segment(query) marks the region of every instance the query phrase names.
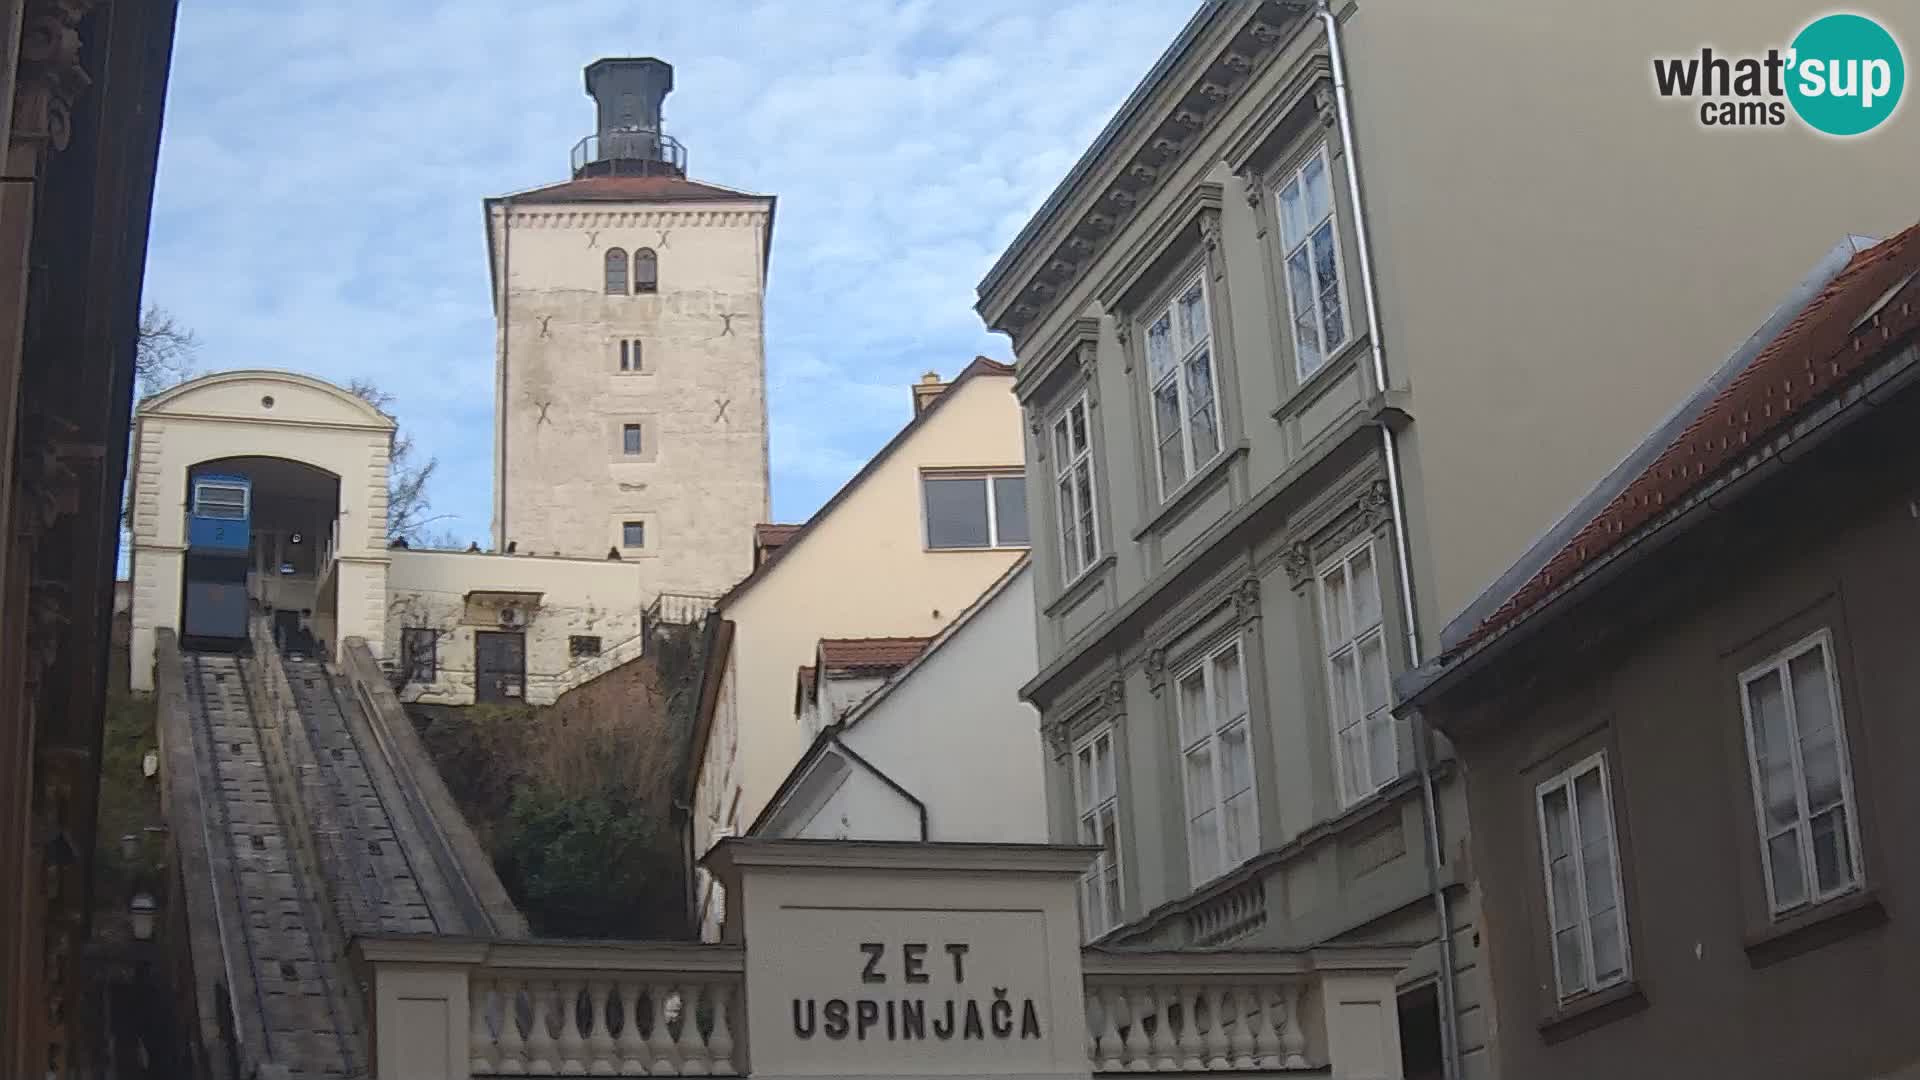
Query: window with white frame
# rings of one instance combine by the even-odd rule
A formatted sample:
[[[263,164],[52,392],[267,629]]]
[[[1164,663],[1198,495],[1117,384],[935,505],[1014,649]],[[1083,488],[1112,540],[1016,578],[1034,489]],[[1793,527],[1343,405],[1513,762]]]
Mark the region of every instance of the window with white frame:
[[[1374,545],[1369,537],[1343,552],[1320,570],[1321,612],[1326,653],[1330,709],[1342,805],[1350,805],[1380,789],[1400,774],[1397,729],[1391,710],[1390,679]]]
[[[1052,426],[1054,468],[1063,581],[1073,581],[1099,557],[1088,397],[1082,393],[1057,417]]]
[[[1080,878],[1080,895],[1083,931],[1089,941],[1102,935],[1120,924],[1123,909],[1121,848],[1119,838],[1117,773],[1112,726],[1103,726],[1081,739],[1075,746],[1073,781],[1080,843],[1101,848],[1092,865]]]
[[[1537,786],[1536,795],[1548,911],[1558,997],[1563,1000],[1626,980],[1629,969],[1627,937],[1608,775],[1603,754],[1597,754]]]
[[[1276,191],[1281,238],[1284,251],[1284,273],[1299,380],[1309,378],[1347,339],[1349,332],[1328,150],[1323,144],[1298,168],[1284,178]]]
[[[1148,326],[1146,348],[1157,465],[1161,496],[1168,496],[1217,455],[1222,447],[1211,336],[1210,301],[1203,271],[1176,291],[1164,310],[1154,313]]]
[[[1742,701],[1762,860],[1770,911],[1777,917],[1857,888],[1863,880],[1857,816],[1830,634],[1824,629],[1740,675]]]
[[[1178,676],[1176,702],[1181,749],[1191,883],[1196,886],[1223,875],[1259,851],[1253,756],[1248,715],[1248,699],[1241,641],[1237,638],[1213,650]]]
[[[1016,471],[974,474],[923,474],[923,502],[925,513],[927,546],[931,549],[972,549],[1028,546],[1029,534],[1023,472]]]

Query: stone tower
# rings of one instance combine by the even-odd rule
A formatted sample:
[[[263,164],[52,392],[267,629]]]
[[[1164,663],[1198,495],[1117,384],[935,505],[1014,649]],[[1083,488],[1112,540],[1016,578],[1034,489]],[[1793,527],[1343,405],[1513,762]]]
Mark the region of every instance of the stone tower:
[[[496,330],[494,542],[500,551],[651,561],[654,592],[719,593],[751,571],[752,527],[770,516],[763,313],[775,199],[688,179],[685,149],[661,126],[661,101],[672,88],[672,67],[658,59],[601,59],[585,69],[586,90],[597,106],[597,130],[572,147],[571,180],[485,201]]]

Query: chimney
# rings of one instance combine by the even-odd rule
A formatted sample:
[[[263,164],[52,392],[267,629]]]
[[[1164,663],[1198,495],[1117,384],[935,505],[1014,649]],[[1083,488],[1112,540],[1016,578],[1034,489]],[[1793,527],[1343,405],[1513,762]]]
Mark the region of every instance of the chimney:
[[[946,389],[949,384],[942,382],[937,372],[929,371],[923,375],[918,383],[912,386],[914,414],[918,416]]]
[[[685,159],[684,147],[663,132],[661,103],[673,87],[673,67],[660,59],[648,58],[602,58],[584,69],[586,91],[596,102],[597,132],[575,147],[573,164],[575,177],[602,175],[684,175]]]

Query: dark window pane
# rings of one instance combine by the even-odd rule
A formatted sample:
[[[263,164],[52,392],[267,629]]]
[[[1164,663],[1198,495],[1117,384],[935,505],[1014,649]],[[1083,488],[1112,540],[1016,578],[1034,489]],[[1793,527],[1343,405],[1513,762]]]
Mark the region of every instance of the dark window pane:
[[[637,548],[644,547],[644,523],[636,521],[623,522],[622,541],[624,547]]]
[[[995,504],[995,518],[998,534],[996,541],[999,546],[1029,544],[1029,527],[1025,495],[1024,477],[1020,475],[994,477],[992,481]]]
[[[986,482],[979,478],[929,478],[924,481],[927,523],[928,547],[933,548],[968,548],[989,546]]]
[[[634,293],[651,293],[657,291],[657,257],[652,250],[643,248],[636,251],[634,255]]]
[[[620,370],[625,371],[630,369],[630,342],[624,339],[620,342],[619,351],[620,358],[619,362]]]
[[[639,455],[642,451],[642,445],[641,424],[625,424],[623,428],[623,452],[628,455]]]
[[[607,251],[604,258],[605,280],[605,292],[609,295],[627,295],[627,256],[623,249],[614,248]]]

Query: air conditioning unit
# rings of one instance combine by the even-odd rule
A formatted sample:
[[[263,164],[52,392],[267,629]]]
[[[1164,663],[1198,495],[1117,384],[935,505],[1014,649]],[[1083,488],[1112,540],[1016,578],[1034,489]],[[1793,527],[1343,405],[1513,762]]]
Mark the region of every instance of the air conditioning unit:
[[[498,613],[498,623],[502,628],[513,629],[524,627],[526,620],[526,615],[519,607],[508,606],[500,609]]]

